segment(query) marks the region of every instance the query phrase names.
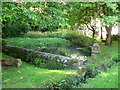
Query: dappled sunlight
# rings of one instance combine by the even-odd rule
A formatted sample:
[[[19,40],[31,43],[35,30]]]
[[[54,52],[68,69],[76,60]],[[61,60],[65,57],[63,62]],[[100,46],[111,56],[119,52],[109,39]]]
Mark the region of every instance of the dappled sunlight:
[[[50,70],[50,72],[55,72],[63,74],[76,74],[76,72],[69,72],[56,70]]]
[[[112,73],[112,75],[117,75],[118,73],[119,72],[116,72]]]
[[[69,72],[57,70],[50,70],[46,72],[37,72],[35,73],[42,74],[48,74],[53,73],[66,74],[74,74],[74,75],[78,73],[74,71],[75,72]]]
[[[50,72],[55,72],[60,73],[64,73],[64,71],[54,70],[50,70]]]
[[[76,72],[67,72],[64,74],[72,74],[76,75],[78,73]]]
[[[117,75],[118,73],[119,72],[115,72],[111,73],[107,74],[109,73],[102,73],[101,75],[102,77],[106,77],[110,75]]]
[[[70,56],[73,58],[77,57],[79,55],[75,54],[71,54]]]
[[[42,74],[49,74],[51,72],[48,71],[46,72],[37,72],[35,73]]]
[[[103,73],[101,75],[104,77],[106,77],[110,74],[107,73]]]

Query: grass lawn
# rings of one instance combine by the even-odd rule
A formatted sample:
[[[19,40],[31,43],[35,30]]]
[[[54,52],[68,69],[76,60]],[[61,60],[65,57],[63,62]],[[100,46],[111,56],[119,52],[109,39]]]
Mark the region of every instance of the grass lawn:
[[[72,43],[68,40],[60,38],[24,38],[17,37],[13,38],[8,38],[4,40],[6,41],[8,45],[10,45],[26,48],[31,48],[34,49],[32,48],[45,47],[64,47],[72,45],[70,44]]]
[[[79,86],[77,87],[76,85],[75,88],[119,88],[118,87],[118,64],[111,67],[112,68],[107,68],[108,71],[107,72],[103,72],[96,76],[95,78],[91,78],[87,79],[87,83],[86,84],[82,84],[82,85],[81,87]],[[101,54],[102,55],[98,56],[91,58],[93,57],[89,57],[89,59],[87,60],[91,61],[87,64],[89,65],[90,64],[94,66],[96,66],[101,63],[106,64],[108,64],[108,62],[112,61],[112,57],[114,57],[118,55],[119,55],[118,43],[117,41],[113,41],[112,45],[111,46],[107,46],[102,43],[101,46]]]
[[[43,69],[35,66],[31,64],[29,64],[25,62],[24,61],[21,67],[12,67],[4,68],[2,72],[3,84],[3,88],[37,88],[46,87],[52,83],[53,83],[62,79],[63,78],[67,77],[65,76],[76,74],[76,71],[78,70],[72,70],[68,69],[64,70],[53,70]],[[108,70],[107,72],[103,72],[97,76],[93,79],[93,78],[88,79],[86,84],[82,84],[82,88],[116,88],[118,87],[118,65],[114,66],[110,69],[106,69]],[[102,42],[101,45],[101,54],[99,56],[93,57],[89,57],[87,58],[89,62],[87,65],[89,66],[89,63],[91,67],[98,67],[96,66],[102,63],[107,65],[111,61],[113,57],[118,55],[118,43],[117,41],[113,41],[113,44],[110,46],[105,46]],[[10,57],[4,54],[3,53],[3,58],[12,58],[14,57]],[[74,86],[76,87],[74,88],[81,88],[81,87]]]
[[[29,64],[23,61],[21,66],[19,67],[9,67],[3,68],[2,73],[2,77],[3,81],[2,88],[38,88],[47,87],[45,86],[49,85],[54,82],[60,80],[65,77],[69,75],[77,74],[76,73],[77,70],[68,70],[70,69],[66,70],[68,69],[64,70],[53,70],[43,69],[35,66],[31,64]],[[5,58],[14,58],[9,56],[8,56],[4,54],[2,54],[2,57]]]
[[[87,58],[89,62],[88,64],[93,64],[95,66],[96,65],[97,66],[99,64],[103,64],[101,63],[105,64],[109,64],[107,63],[113,60],[112,59],[113,57],[117,57],[118,53],[119,55],[118,51],[120,51],[118,48],[118,41],[113,41],[112,45],[111,46],[107,46],[102,43],[100,44],[101,50],[101,52],[99,56],[93,57],[87,57]]]
[[[104,72],[100,74],[97,76],[95,77],[97,78],[93,78],[87,79],[87,83],[86,84],[82,84],[81,87],[76,87],[79,88],[118,88],[118,65],[114,66],[106,72]]]

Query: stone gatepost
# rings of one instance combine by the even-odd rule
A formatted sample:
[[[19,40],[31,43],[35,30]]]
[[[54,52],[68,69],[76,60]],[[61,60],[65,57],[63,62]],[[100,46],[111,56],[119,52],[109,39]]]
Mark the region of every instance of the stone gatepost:
[[[101,53],[100,48],[100,47],[99,43],[94,43],[91,49],[91,56],[96,56],[100,55],[100,51]]]

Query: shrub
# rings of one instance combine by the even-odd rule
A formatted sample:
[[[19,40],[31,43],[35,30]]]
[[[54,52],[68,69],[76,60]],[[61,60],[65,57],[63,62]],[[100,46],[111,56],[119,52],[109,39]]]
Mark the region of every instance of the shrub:
[[[106,72],[103,72],[94,78],[90,78],[85,81],[88,82],[84,84],[84,83],[77,86],[72,87],[75,88],[118,88],[118,65],[116,65],[114,66]]]
[[[32,63],[37,66],[41,68],[45,68],[53,70],[53,69],[57,70],[60,69],[64,69],[65,68],[62,63],[57,61],[57,60],[50,58],[52,59],[46,60],[43,58],[39,58],[32,54],[28,54],[26,59],[25,60],[30,63]]]
[[[70,30],[69,32],[68,30],[64,37],[69,38],[67,39],[78,38],[80,34],[77,33],[77,32]]]
[[[15,23],[7,27],[1,29],[3,29],[3,38],[10,37],[17,37],[21,35],[22,34],[27,33],[28,30],[31,30],[31,28],[29,24],[24,23],[20,24],[19,23]]]
[[[6,45],[6,41],[4,39],[0,40],[2,41],[2,45]]]
[[[93,45],[94,42],[96,42],[96,40],[87,36],[81,35],[74,31],[70,31],[72,30],[68,31],[64,31],[50,32],[43,33],[39,32],[28,32],[27,35],[26,33],[24,37],[35,38],[56,38],[54,37],[60,38],[64,38],[70,40],[73,44],[78,45],[84,47],[88,47],[89,49],[89,46]]]
[[[84,47],[88,47],[88,48],[92,45],[94,44],[92,43],[98,42],[96,40],[87,36],[82,35],[77,33],[78,32],[72,31],[68,31],[66,35],[63,37],[65,37],[71,41],[76,45],[78,45]]]
[[[116,55],[118,56],[113,56],[112,60],[113,58],[113,62],[114,60],[117,64],[117,62],[120,62],[120,55]]]
[[[31,38],[47,38],[47,36],[44,32],[44,34],[40,33],[28,33],[26,34],[22,37]]]
[[[47,59],[46,66],[47,64],[46,68],[50,69],[54,70],[52,69],[58,69],[56,70],[60,69],[64,69],[65,67],[65,65],[64,67],[62,63],[57,61],[58,60],[53,59],[49,59],[48,61]]]
[[[46,68],[47,66],[47,65],[43,60],[39,58],[35,58],[33,62],[36,66],[43,68]]]
[[[81,80],[82,80],[80,75],[72,75],[63,79],[58,82],[54,82],[51,86],[50,84],[49,88],[59,89],[62,90],[66,88],[66,89],[70,89],[71,88],[74,86],[75,86],[81,82]]]
[[[46,33],[36,32],[31,31],[29,32],[22,37],[35,38],[61,38],[62,37],[62,33],[60,32],[44,32]]]
[[[116,41],[120,40],[120,35],[118,34],[116,35],[112,35],[111,39],[112,37],[112,40]]]
[[[81,50],[89,54],[91,53],[91,46],[96,42],[98,41],[90,37],[79,34],[77,32],[73,31],[68,31],[67,34],[66,33],[64,37],[69,40],[75,45],[81,47],[85,47],[82,49]]]

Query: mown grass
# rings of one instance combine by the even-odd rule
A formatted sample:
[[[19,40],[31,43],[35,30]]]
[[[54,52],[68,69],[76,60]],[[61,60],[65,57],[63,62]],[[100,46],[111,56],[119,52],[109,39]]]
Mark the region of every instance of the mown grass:
[[[87,83],[85,84],[81,84],[81,87],[75,87],[78,88],[118,88],[118,64],[115,66],[114,66],[106,72],[103,72],[97,76],[95,77],[97,78],[91,78],[87,79]]]
[[[72,43],[68,40],[63,39],[59,38],[22,38],[16,37],[18,38],[9,38],[5,39],[6,43],[9,45],[17,46],[25,48],[29,48],[44,47],[64,47],[72,45],[70,44]]]
[[[94,66],[96,66],[100,64],[107,64],[112,61],[112,60],[114,57],[118,57],[119,53],[118,53],[120,50],[118,48],[118,41],[113,41],[112,45],[110,46],[108,46],[102,43],[100,44],[101,52],[99,56],[91,57],[87,57],[88,61],[89,61],[88,65],[91,64]]]
[[[74,86],[74,88],[118,88],[118,67],[119,63],[116,64],[116,63],[112,60],[116,58],[113,57],[118,57],[115,59],[119,60],[119,56],[118,58],[119,54],[120,56],[119,52],[120,50],[118,48],[118,41],[113,41],[112,45],[111,46],[107,46],[102,43],[101,44],[101,54],[99,56],[93,57],[88,57],[89,64],[88,62],[87,65],[88,66],[90,67],[88,68],[94,68],[98,69],[101,73],[100,73],[94,78],[90,78],[86,80],[88,82],[84,84],[79,84],[79,86]],[[103,72],[104,70],[102,69],[106,68],[107,70],[107,72]],[[99,66],[103,64],[104,64],[105,67]],[[110,66],[112,68],[110,68],[106,66]],[[100,67],[102,68],[99,68]]]
[[[26,63],[24,61],[23,64],[21,67],[17,68],[18,67],[11,67],[4,69],[3,76],[4,74],[3,78],[4,82],[3,87],[6,88],[6,87],[8,88],[12,87],[13,88],[21,88],[21,85],[23,88],[27,88],[27,87],[31,88],[46,87],[45,85],[48,85],[54,82],[58,81],[63,78],[67,76],[68,74],[71,75],[75,73],[75,71],[73,70],[54,70],[42,69]],[[117,88],[118,86],[118,73],[117,66],[115,66],[107,72],[104,72],[103,74],[102,69],[99,69],[102,73],[97,76],[96,78],[92,79],[88,79],[87,82],[89,83],[82,85],[82,88]],[[117,41],[113,41],[113,44],[110,46],[105,46],[102,42],[101,45],[101,54],[99,56],[93,57],[87,57],[88,61],[87,66],[92,67],[98,67],[98,65],[103,64],[110,66],[107,64],[111,64],[112,67],[114,65],[110,62],[113,60],[113,57],[117,57],[119,53],[118,54],[118,50],[120,51],[118,48],[118,43]],[[13,43],[11,38],[12,45],[13,44],[14,46],[14,41]],[[20,42],[15,39],[17,44],[17,42]],[[107,66],[107,70],[109,69]],[[18,75],[15,74],[18,73]],[[38,72],[40,73],[35,73]],[[79,88],[81,87],[76,87]],[[20,74],[19,72],[20,70]],[[27,69],[28,68],[30,69]],[[24,83],[25,82],[27,83]]]
[[[31,64],[29,64],[23,61],[21,66],[19,67],[12,67],[14,66],[6,67],[2,68],[2,79],[3,83],[2,84],[2,88],[45,88],[52,83],[60,80],[63,78],[67,77],[69,75],[77,74],[76,73],[77,70],[72,70],[68,69],[62,70],[53,70],[43,69],[35,66]],[[11,57],[4,54],[2,54],[2,57],[5,58],[13,58],[15,57]]]

